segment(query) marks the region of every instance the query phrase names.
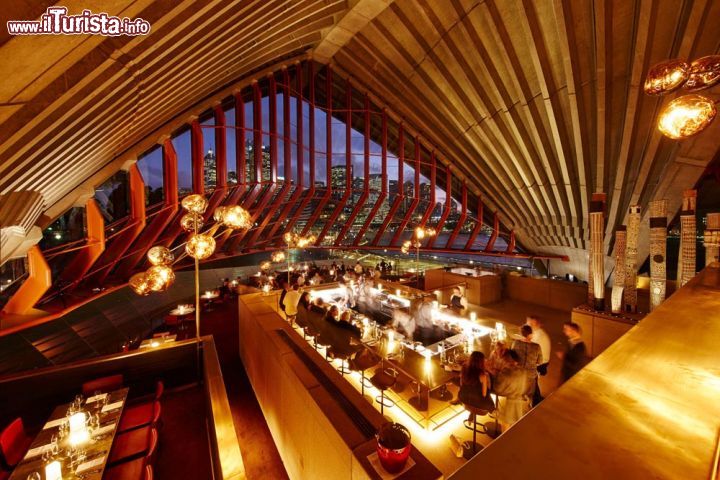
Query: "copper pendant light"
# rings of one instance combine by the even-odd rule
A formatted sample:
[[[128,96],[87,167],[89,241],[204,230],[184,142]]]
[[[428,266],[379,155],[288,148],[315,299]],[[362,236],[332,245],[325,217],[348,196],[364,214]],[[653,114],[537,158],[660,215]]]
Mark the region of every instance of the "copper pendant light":
[[[645,93],[651,95],[663,95],[675,90],[684,84],[688,78],[689,72],[689,66],[684,60],[678,59],[673,59],[662,62],[653,66],[648,72],[644,86]]]
[[[708,55],[700,58],[692,62],[689,68],[689,74],[686,84],[685,82],[684,88],[690,91],[698,91],[712,86],[720,81],[720,55]]]
[[[689,94],[675,99],[666,106],[660,114],[658,120],[658,129],[666,136],[672,139],[684,139],[699,133],[710,125],[716,115],[717,111],[713,101],[701,95],[693,94]]]

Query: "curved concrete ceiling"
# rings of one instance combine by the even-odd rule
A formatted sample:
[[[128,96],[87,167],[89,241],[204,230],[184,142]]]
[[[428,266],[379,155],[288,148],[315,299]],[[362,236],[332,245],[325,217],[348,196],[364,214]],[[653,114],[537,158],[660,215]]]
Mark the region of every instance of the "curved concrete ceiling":
[[[421,131],[465,174],[471,188],[502,214],[503,223],[515,228],[519,240],[530,250],[571,256],[570,272],[585,277],[588,203],[593,192],[608,193],[608,234],[621,223],[630,204],[646,206],[651,199],[667,197],[671,214],[679,208],[682,190],[691,187],[719,148],[720,121],[693,139],[675,143],[663,138],[654,128],[654,119],[666,99],[644,96],[641,85],[649,66],[668,57],[692,58],[720,51],[715,19],[720,18],[720,0],[671,1],[511,0],[258,0],[252,1],[72,0],[64,3],[73,14],[84,9],[149,20],[153,31],[145,37],[45,36],[0,37],[0,56],[4,72],[12,72],[0,85],[0,194],[28,190],[41,193],[44,207],[57,216],[82,184],[142,142],[155,142],[158,129],[231,85],[285,59],[310,52],[316,60],[334,64]],[[36,19],[44,9],[14,3],[2,12],[9,19]],[[720,87],[708,93],[717,99]]]

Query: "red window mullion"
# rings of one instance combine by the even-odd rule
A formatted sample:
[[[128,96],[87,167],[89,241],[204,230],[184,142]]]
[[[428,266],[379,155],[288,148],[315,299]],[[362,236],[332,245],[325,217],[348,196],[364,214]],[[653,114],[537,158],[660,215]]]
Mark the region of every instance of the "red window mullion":
[[[475,225],[465,246],[465,250],[471,250],[477,236],[481,230],[483,223],[483,206],[482,197],[478,195],[478,204],[477,221]]]
[[[499,233],[499,217],[497,212],[494,212],[493,217],[493,230],[484,250],[486,252],[490,252],[494,251],[494,245]]]
[[[387,196],[387,114],[385,110],[383,110],[382,121],[382,141],[381,166],[381,184],[381,192],[375,204],[368,215],[368,217],[361,228],[353,243],[356,247],[364,237],[377,212],[381,207]]]
[[[463,180],[462,185],[462,198],[461,213],[458,220],[457,224],[450,236],[446,244],[446,249],[451,249],[466,219],[467,215],[467,189],[466,182],[467,181]]]
[[[399,152],[398,163],[398,193],[381,227],[376,234],[372,242],[373,245],[378,245],[384,233],[403,200],[403,188],[404,152],[404,128],[402,123],[400,123],[398,131],[398,148]]]
[[[414,170],[414,177],[415,183],[413,191],[413,199],[400,225],[396,230],[390,244],[392,246],[396,245],[405,229],[419,202],[419,194],[420,168],[420,146],[419,139],[417,136],[414,143],[415,147]],[[402,189],[404,195],[404,185]]]
[[[436,227],[435,227],[437,234],[429,238],[427,244],[427,248],[433,248],[435,242],[437,238],[441,233],[445,223],[448,217],[450,212],[450,208],[452,200],[452,176],[451,171],[449,166],[446,166],[446,198],[445,207],[441,217]]]

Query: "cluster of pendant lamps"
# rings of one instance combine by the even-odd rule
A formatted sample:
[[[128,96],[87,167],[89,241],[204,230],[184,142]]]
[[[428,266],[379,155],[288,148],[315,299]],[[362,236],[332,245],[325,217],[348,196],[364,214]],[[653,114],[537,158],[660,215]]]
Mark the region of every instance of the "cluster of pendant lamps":
[[[644,86],[645,93],[649,95],[665,95],[682,87],[689,92],[695,92],[712,87],[720,81],[720,55],[710,55],[699,58],[688,64],[685,60],[677,59],[664,61],[654,66],[649,70]],[[675,140],[688,138],[702,131],[711,124],[717,113],[715,102],[708,97],[695,93],[689,93],[673,100],[664,107],[658,118],[658,129],[664,135]]]
[[[202,260],[208,258],[215,252],[216,242],[211,232],[199,233],[204,224],[203,216],[209,204],[204,196],[197,194],[187,195],[180,203],[186,212],[180,220],[180,224],[184,231],[189,232],[190,236],[185,245],[185,253],[196,260]],[[148,295],[153,292],[162,292],[171,286],[175,279],[175,275],[171,267],[174,261],[174,255],[169,249],[163,246],[153,246],[147,253],[147,257],[152,266],[145,271],[132,276],[129,281],[130,288],[139,295]],[[213,212],[213,217],[218,226],[224,226],[232,230],[241,229],[249,229],[252,225],[251,216],[245,209],[238,205],[231,206],[220,206]]]

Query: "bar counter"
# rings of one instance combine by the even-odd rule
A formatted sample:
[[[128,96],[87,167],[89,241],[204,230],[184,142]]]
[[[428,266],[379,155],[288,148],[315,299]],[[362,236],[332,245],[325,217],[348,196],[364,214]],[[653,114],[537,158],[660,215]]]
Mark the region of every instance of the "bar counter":
[[[292,479],[311,478],[357,478],[382,479],[367,459],[375,449],[375,434],[385,420],[333,366],[324,360],[312,346],[277,313],[277,292],[240,295],[239,300],[240,323],[239,336],[240,355],[288,474]],[[427,479],[442,478],[442,474],[417,448],[413,448],[411,456],[413,466],[398,478]]]

